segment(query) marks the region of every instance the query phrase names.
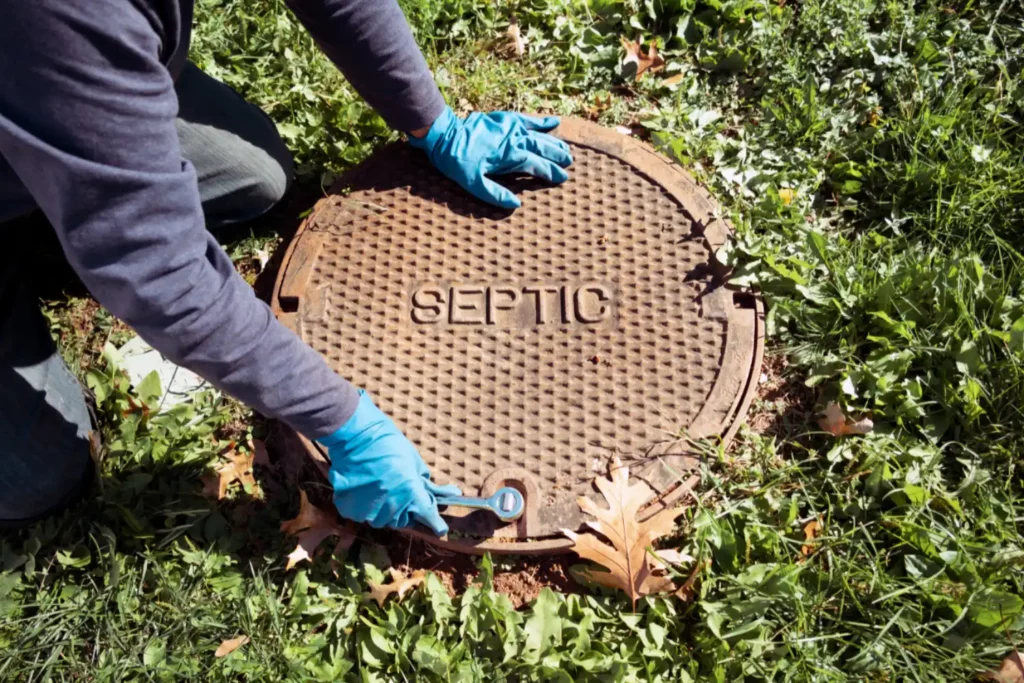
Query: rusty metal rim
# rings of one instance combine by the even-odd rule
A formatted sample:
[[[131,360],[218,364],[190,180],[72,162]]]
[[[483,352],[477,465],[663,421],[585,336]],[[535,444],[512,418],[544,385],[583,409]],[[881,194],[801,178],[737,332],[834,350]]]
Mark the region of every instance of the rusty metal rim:
[[[483,555],[487,553],[495,555],[522,555],[527,556],[556,554],[569,551],[575,545],[570,539],[563,537],[538,538],[530,541],[519,541],[499,542],[492,539],[483,539],[477,540],[460,538],[456,539],[439,538],[430,533],[413,528],[400,530],[402,534],[408,537],[424,541],[444,549],[471,555]]]
[[[621,160],[664,189],[704,229],[702,234],[710,263],[715,264],[714,254],[732,235],[732,227],[708,193],[682,168],[670,162],[644,143],[588,121],[564,118],[555,134],[571,143],[595,149]],[[732,305],[732,289],[728,303],[724,312],[729,319],[727,344],[733,344],[737,356],[746,360],[741,366],[723,363],[723,370],[742,388],[725,403],[713,407],[724,417],[716,425],[721,445],[728,445],[735,436],[754,397],[764,353],[764,304],[753,292],[753,307],[742,309]],[[305,290],[310,265],[317,257],[320,245],[316,232],[309,229],[315,221],[318,212],[315,208],[303,221],[286,249],[274,288],[271,310],[284,324],[293,327],[292,313],[283,305],[285,299]],[[485,553],[531,555],[553,554],[571,549],[573,542],[567,538],[540,537],[526,541],[499,541],[492,538],[470,539],[437,538],[428,532],[406,528],[402,533],[449,550],[478,555]],[[678,502],[693,488],[682,483],[649,503],[641,514],[644,518]],[[299,435],[307,453],[326,479],[329,460],[314,443]],[[710,410],[715,388],[723,384],[724,377],[720,375],[705,406],[694,421],[695,426]],[[747,335],[735,335],[734,327],[747,328]],[[344,187],[346,181],[343,176],[334,187]],[[317,204],[333,199],[329,194]],[[696,438],[716,435],[697,433]]]
[[[747,413],[752,402],[757,393],[764,356],[766,335],[764,302],[757,292],[751,292],[754,303],[754,346],[748,379],[739,401],[728,429],[722,437],[723,444],[728,445],[735,436],[744,421],[743,418]]]

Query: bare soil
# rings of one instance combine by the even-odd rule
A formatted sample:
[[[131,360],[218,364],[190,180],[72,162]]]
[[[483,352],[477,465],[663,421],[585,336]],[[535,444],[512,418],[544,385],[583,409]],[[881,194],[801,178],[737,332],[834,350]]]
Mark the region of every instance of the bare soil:
[[[814,424],[815,391],[804,384],[801,377],[789,371],[789,364],[784,354],[765,353],[755,399],[746,418],[747,424],[752,431],[767,436],[773,436],[784,441],[805,434]]]
[[[520,608],[533,601],[545,586],[563,593],[580,593],[585,591],[572,577],[570,567],[581,562],[573,553],[540,557],[504,556],[493,556],[494,568],[493,586],[496,592],[508,596],[514,606]],[[436,574],[452,596],[462,592],[470,585],[478,580],[480,558],[444,550],[419,540],[408,538],[398,533],[389,533],[390,541],[385,548],[395,567],[406,573],[419,569],[428,570]]]

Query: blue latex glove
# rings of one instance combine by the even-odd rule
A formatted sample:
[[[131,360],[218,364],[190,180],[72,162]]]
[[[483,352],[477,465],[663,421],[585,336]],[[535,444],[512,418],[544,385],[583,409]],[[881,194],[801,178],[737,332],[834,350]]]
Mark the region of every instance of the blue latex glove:
[[[568,179],[565,169],[573,162],[567,143],[545,133],[559,126],[559,117],[532,117],[508,112],[474,113],[462,120],[447,106],[422,139],[409,136],[410,144],[425,151],[434,167],[479,199],[506,209],[518,208],[522,203],[513,193],[487,176],[503,174],[524,173],[558,184]]]
[[[345,424],[330,436],[319,439],[319,443],[327,447],[331,462],[329,478],[334,490],[334,502],[340,514],[349,519],[367,523],[376,528],[388,527],[403,528],[418,522],[430,527],[438,536],[448,533],[448,526],[439,514],[435,495],[460,495],[459,488],[453,485],[440,486],[431,481],[429,470],[414,446],[401,432],[389,417],[376,407],[367,392],[359,390],[360,399],[355,412]]]

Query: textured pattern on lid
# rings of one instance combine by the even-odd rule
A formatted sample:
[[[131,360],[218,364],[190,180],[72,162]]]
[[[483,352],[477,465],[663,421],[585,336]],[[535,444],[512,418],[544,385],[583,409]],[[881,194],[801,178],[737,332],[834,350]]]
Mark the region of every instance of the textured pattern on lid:
[[[314,228],[326,234],[298,312],[300,336],[357,386],[365,387],[418,447],[439,482],[455,481],[472,495],[496,468],[523,466],[535,476],[546,505],[571,508],[612,454],[641,455],[656,444],[677,437],[699,412],[718,375],[726,340],[726,322],[703,316],[699,297],[711,281],[706,247],[692,234],[690,217],[664,189],[616,157],[576,144],[569,182],[555,189],[517,180],[524,206],[511,215],[483,206],[431,169],[420,154],[401,146],[385,148],[360,170],[360,182],[343,203],[323,208]],[[557,527],[539,529],[542,534],[557,533]]]

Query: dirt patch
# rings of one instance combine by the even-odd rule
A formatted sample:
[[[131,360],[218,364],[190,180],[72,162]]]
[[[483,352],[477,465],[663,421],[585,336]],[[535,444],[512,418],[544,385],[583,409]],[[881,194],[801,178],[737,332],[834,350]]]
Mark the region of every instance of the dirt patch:
[[[746,420],[750,429],[760,434],[788,440],[805,433],[814,426],[815,391],[804,384],[802,376],[792,370],[786,357],[778,353],[766,353],[762,366],[762,374],[758,381],[757,392]]]
[[[584,589],[574,581],[570,573],[570,567],[581,562],[574,554],[536,557],[497,556],[492,558],[494,565],[493,587],[495,591],[508,597],[516,608],[524,607],[534,600],[545,586],[562,593],[581,593]],[[385,547],[392,562],[397,568],[406,573],[421,569],[435,573],[453,597],[478,580],[480,558],[473,556],[447,551],[418,540],[408,538],[397,533],[384,533],[387,538]],[[386,538],[377,537],[382,541]]]

